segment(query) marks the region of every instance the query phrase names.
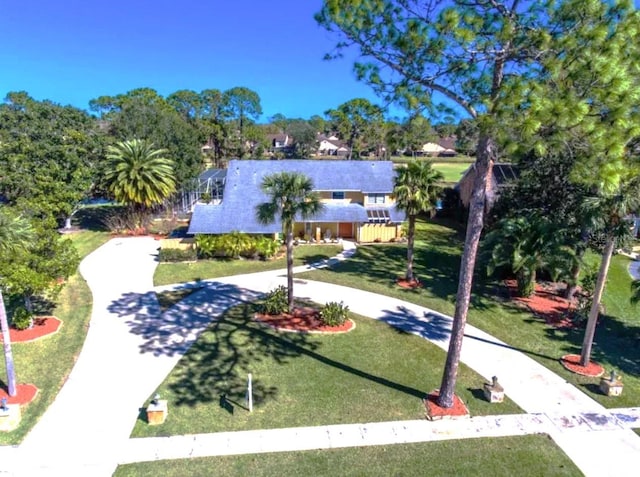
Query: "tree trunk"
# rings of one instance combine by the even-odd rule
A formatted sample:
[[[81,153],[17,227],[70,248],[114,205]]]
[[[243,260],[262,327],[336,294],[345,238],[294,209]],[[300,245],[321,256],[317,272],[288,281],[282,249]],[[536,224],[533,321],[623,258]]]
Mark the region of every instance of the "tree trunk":
[[[17,395],[15,368],[12,353],[8,321],[2,292],[0,289],[0,325],[2,333],[5,362],[7,377],[7,391],[9,396],[13,396]]]
[[[485,131],[479,138],[477,159],[475,164],[476,174],[470,203],[464,250],[462,255],[455,309],[451,335],[446,361],[439,393],[438,405],[445,408],[452,406],[464,332],[470,300],[474,270],[478,246],[484,223],[484,214],[486,189],[495,153],[495,147],[492,140]]]
[[[581,230],[579,245],[577,247],[577,259],[571,269],[571,281],[567,283],[567,286],[564,293],[564,298],[568,300],[573,300],[578,287],[579,278],[581,271],[581,265],[586,249],[589,236],[589,230],[584,226]]]
[[[292,227],[287,227],[286,234],[286,251],[287,273],[287,290],[288,304],[289,312],[293,312],[294,305],[293,282],[293,232]]]
[[[607,276],[615,244],[615,238],[611,233],[607,238],[597,279],[594,292],[593,300],[588,319],[585,331],[582,348],[580,362],[581,367],[589,364],[597,320],[599,315],[601,299],[605,288]]]
[[[533,271],[522,269],[517,273],[517,288],[519,296],[527,298],[531,296],[535,291],[535,285],[536,275],[535,268]]]
[[[409,215],[408,231],[407,240],[407,263],[406,280],[411,282],[414,278],[413,268],[414,258],[414,251],[415,229],[415,223],[416,219],[415,215]]]

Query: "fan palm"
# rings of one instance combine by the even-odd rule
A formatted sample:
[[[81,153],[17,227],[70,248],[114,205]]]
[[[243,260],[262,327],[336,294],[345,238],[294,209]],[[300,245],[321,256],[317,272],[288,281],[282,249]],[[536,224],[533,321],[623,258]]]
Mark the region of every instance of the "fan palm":
[[[0,254],[5,255],[9,255],[22,248],[26,248],[33,237],[33,231],[29,222],[24,218],[20,216],[15,216],[8,212],[4,206],[0,206]],[[17,392],[15,370],[12,353],[8,322],[1,287],[0,290],[0,325],[2,333],[4,354],[7,376],[7,389],[9,396],[15,396]]]
[[[139,210],[143,210],[161,203],[176,190],[174,166],[174,161],[164,155],[168,152],[163,149],[156,149],[153,144],[145,140],[133,139],[108,147],[107,155],[108,165],[105,177],[109,189],[113,194],[116,200]]]
[[[256,215],[259,222],[265,224],[273,223],[278,215],[281,222],[286,241],[287,280],[288,304],[289,311],[293,311],[293,226],[297,216],[304,220],[320,212],[323,206],[318,196],[313,190],[313,181],[303,174],[292,172],[282,172],[265,176],[261,184],[261,189],[269,196],[269,201],[257,206]]]
[[[394,194],[397,207],[406,212],[408,219],[407,248],[407,261],[406,280],[414,281],[414,274],[413,270],[414,260],[415,225],[417,216],[421,213],[434,210],[440,189],[436,184],[445,178],[439,171],[434,170],[430,161],[422,161],[414,160],[409,163],[406,168],[400,169],[395,177]]]

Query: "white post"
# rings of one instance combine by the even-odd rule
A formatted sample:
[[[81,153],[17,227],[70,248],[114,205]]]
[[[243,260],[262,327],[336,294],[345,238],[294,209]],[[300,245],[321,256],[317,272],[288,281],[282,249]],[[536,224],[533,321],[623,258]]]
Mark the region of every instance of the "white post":
[[[253,411],[253,407],[252,388],[252,375],[250,372],[248,375],[247,401],[248,403],[249,411],[251,412]]]

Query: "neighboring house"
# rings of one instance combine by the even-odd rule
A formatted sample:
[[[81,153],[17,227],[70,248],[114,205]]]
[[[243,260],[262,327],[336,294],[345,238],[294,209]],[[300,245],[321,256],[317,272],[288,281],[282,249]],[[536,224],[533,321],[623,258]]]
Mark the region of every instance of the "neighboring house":
[[[346,144],[333,135],[331,136],[327,136],[320,134],[318,137],[318,155],[324,155],[346,157],[349,153],[349,149]]]
[[[361,242],[388,241],[401,238],[401,225],[405,218],[404,212],[396,209],[392,196],[394,181],[393,163],[389,161],[288,160],[278,161],[244,160],[231,160],[228,167],[222,201],[219,205],[196,204],[193,212],[188,233],[193,234],[223,234],[237,231],[252,234],[275,234],[283,232],[279,219],[268,225],[260,224],[256,217],[256,208],[258,204],[268,201],[268,196],[260,189],[264,176],[285,171],[302,173],[311,179],[325,206],[321,213],[305,221],[298,221],[293,228],[295,236],[319,241],[328,238],[347,238]]]
[[[294,145],[293,138],[287,134],[281,133],[279,134],[270,134],[266,135],[268,141],[270,145],[270,152],[274,153],[281,152],[285,152],[293,149]]]
[[[455,138],[448,137],[448,138],[439,139],[437,143],[429,142],[423,145],[422,148],[417,151],[419,153],[426,156],[439,157],[452,157],[457,155],[455,148]]]
[[[492,167],[492,171],[487,185],[485,210],[489,211],[499,196],[500,190],[511,185],[512,182],[518,178],[519,171],[517,166],[509,163],[494,163]],[[475,162],[465,171],[455,187],[458,191],[460,195],[460,199],[464,207],[468,207],[470,202],[476,173]]]

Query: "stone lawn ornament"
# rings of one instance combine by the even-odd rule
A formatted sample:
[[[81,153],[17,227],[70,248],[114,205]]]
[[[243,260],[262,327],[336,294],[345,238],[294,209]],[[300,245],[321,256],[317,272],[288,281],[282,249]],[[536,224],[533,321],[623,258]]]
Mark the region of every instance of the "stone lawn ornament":
[[[504,398],[504,390],[502,386],[498,382],[498,378],[493,375],[491,383],[485,383],[483,387],[485,396],[487,400],[491,403],[498,403],[503,402]]]
[[[624,386],[619,375],[613,369],[608,377],[603,376],[600,380],[599,388],[605,395],[610,396],[619,396],[622,394],[623,386]]]

